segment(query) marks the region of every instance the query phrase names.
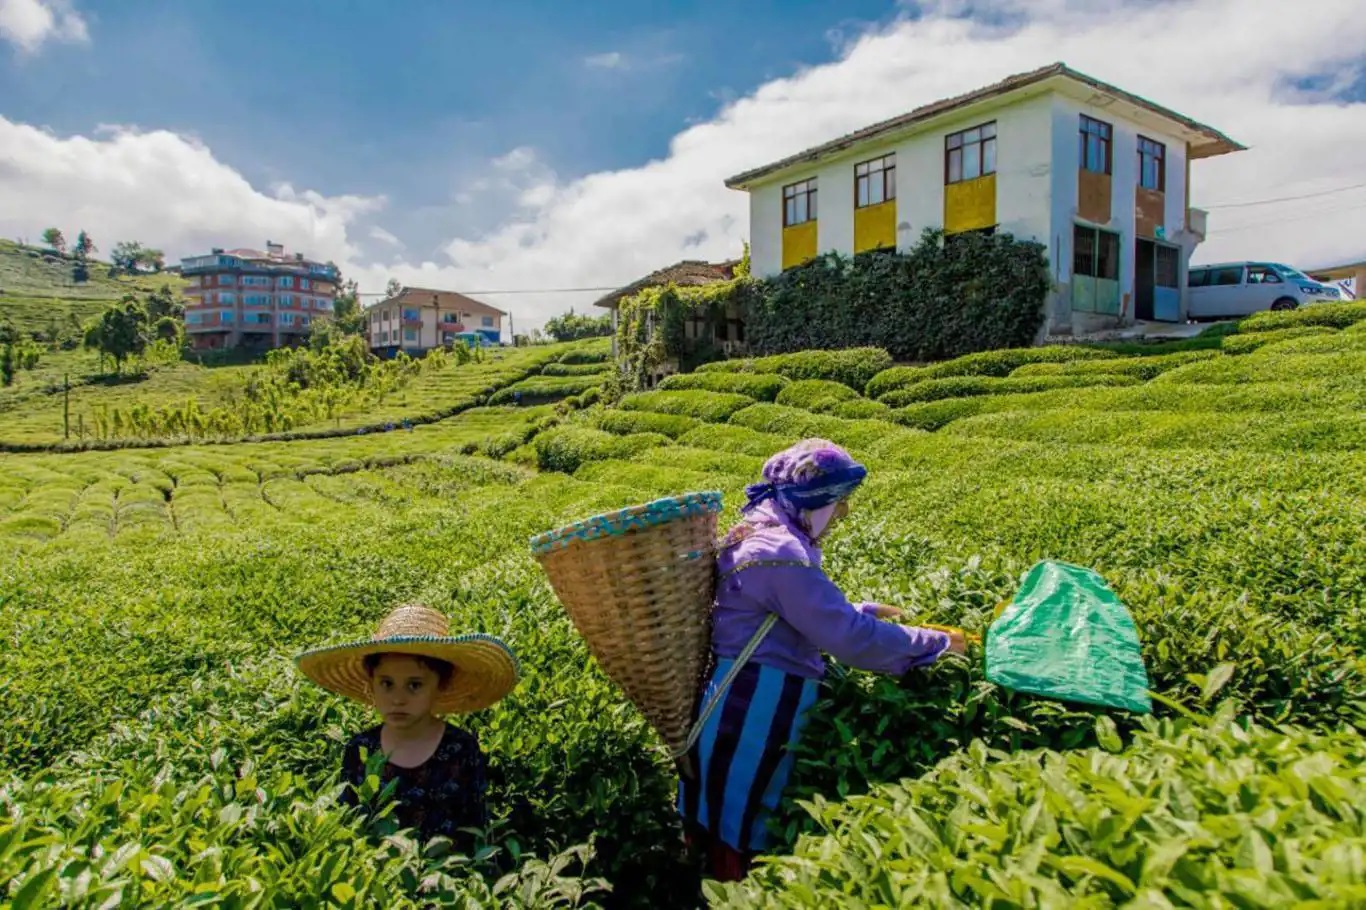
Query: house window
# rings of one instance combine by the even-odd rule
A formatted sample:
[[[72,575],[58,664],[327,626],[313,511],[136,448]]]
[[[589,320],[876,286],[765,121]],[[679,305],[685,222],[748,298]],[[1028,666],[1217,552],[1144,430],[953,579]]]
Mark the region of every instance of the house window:
[[[199,312],[190,312],[186,314],[186,324],[196,325],[202,323],[203,314]]]
[[[856,165],[855,169],[856,209],[876,205],[896,198],[895,175],[895,153]]]
[[[305,315],[300,317],[300,321],[302,326],[307,327],[311,324],[311,320],[310,316]]]
[[[271,313],[255,313],[257,314],[252,314],[254,317],[253,321],[258,324],[270,325],[271,321]]]
[[[231,310],[224,310],[219,312],[220,323],[230,323],[234,322],[235,316],[234,312]]]
[[[403,335],[404,341],[416,341],[417,337],[417,333],[415,329],[409,328],[403,330]]]
[[[294,321],[294,313],[284,313],[280,315],[280,321],[281,325],[293,325]]]
[[[402,317],[403,321],[420,321],[420,315],[418,309],[408,309],[406,308],[402,310]]]
[[[235,303],[235,294],[229,292],[226,292],[218,294],[218,302],[226,304],[231,303]]]
[[[481,323],[482,327],[487,328],[492,328],[494,325],[494,321],[493,317],[489,316],[483,316],[481,319]]]
[[[279,295],[278,300],[279,306],[287,308],[293,308],[295,304],[295,298],[291,295]]]
[[[994,121],[973,128],[948,135],[945,140],[945,184],[952,184],[996,173],[996,125]]]
[[[372,313],[371,322],[372,327],[378,327],[379,323],[379,313]]]
[[[783,187],[784,211],[784,228],[817,220],[817,180],[813,178]]]
[[[288,276],[279,278],[278,285],[281,288],[293,288],[293,278]]]
[[[1161,192],[1165,191],[1165,146],[1161,143],[1139,136],[1138,143],[1140,186],[1152,190]]]
[[[231,286],[235,284],[235,276],[231,275],[218,275],[218,284],[221,286]]]
[[[310,289],[311,284],[310,279],[306,278],[300,278],[299,283],[300,289]]]
[[[1110,124],[1081,114],[1080,119],[1080,149],[1082,170],[1110,175],[1112,172],[1112,128]]]

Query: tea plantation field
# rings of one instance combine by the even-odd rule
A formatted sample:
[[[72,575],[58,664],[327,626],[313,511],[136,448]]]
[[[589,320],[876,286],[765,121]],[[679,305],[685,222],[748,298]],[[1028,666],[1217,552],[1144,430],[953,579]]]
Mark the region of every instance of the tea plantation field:
[[[1204,350],[1141,352],[1076,346],[996,352],[926,366],[894,367],[881,351],[819,352],[721,364],[607,406],[596,403],[601,372],[568,369],[594,357],[550,351],[457,414],[403,430],[306,438],[0,455],[0,899],[21,906],[569,906],[827,906],[1352,907],[1366,900],[1366,304],[1258,316]],[[682,852],[671,803],[676,783],[652,733],[593,664],[526,548],[530,535],[587,514],[689,489],[722,489],[730,521],[766,454],[812,433],[848,445],[873,471],[826,558],[831,576],[853,595],[903,606],[911,619],[980,628],[1040,557],[1095,566],[1114,586],[1137,620],[1159,713],[1146,721],[1010,694],[984,681],[979,660],[951,661],[901,681],[834,669],[803,744],[777,851],[743,886],[701,886]],[[454,627],[503,635],[521,657],[526,678],[506,701],[469,721],[491,756],[494,828],[474,858],[365,826],[334,801],[342,744],[368,715],[300,680],[290,659],[312,644],[367,635],[389,605],[421,598],[452,614]],[[422,413],[438,414],[445,393],[432,392]],[[506,405],[514,380],[527,407]]]

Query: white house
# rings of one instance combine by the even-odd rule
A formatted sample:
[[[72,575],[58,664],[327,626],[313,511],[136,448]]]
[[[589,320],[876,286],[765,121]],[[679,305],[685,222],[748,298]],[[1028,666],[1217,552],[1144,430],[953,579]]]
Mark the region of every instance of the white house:
[[[828,250],[849,254],[881,248],[913,246],[925,227],[941,227],[949,234],[973,230],[1006,232],[1046,244],[1053,277],[1045,332],[1079,333],[1144,319],[1184,321],[1185,274],[1192,250],[1205,238],[1205,212],[1190,208],[1190,162],[1244,149],[1213,128],[1057,63],[964,95],[940,101],[731,178],[726,186],[749,192],[752,271],[770,276]]]

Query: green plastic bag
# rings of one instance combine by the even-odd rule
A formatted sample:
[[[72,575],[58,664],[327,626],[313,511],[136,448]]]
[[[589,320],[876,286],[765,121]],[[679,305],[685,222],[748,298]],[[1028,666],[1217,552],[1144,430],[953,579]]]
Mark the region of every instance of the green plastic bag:
[[[1126,608],[1101,576],[1089,569],[1046,560],[1030,568],[1013,600],[988,628],[985,648],[986,676],[991,681],[1006,688],[1060,700],[1151,713],[1148,680],[1134,623]]]

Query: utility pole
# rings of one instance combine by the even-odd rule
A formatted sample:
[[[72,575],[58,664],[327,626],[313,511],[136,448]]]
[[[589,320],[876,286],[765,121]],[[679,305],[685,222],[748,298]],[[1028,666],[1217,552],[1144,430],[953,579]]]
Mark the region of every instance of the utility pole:
[[[69,373],[64,373],[64,409],[63,413],[64,435],[64,439],[69,439],[69,393],[70,389],[69,380]]]

